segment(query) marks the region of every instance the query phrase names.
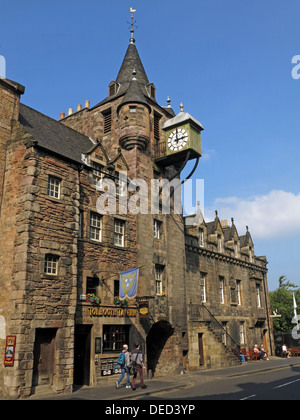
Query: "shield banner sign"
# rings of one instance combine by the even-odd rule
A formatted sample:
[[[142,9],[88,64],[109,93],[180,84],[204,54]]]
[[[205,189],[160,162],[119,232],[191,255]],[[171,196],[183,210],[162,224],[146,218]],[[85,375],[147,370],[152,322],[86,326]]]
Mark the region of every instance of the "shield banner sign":
[[[119,293],[120,299],[129,298],[133,298],[135,297],[137,292],[138,272],[138,267],[135,268],[127,271],[120,274],[120,282]]]

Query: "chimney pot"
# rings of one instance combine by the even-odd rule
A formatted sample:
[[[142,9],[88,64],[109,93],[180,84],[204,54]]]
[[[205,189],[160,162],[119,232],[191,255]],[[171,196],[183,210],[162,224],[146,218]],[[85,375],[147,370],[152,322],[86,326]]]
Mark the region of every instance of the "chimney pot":
[[[68,115],[74,114],[73,113],[73,109],[71,108],[70,107],[68,111]]]
[[[60,115],[60,119],[66,118],[65,117],[65,113],[63,112],[62,111]]]
[[[85,102],[85,108],[88,108],[89,110],[90,106],[90,102],[91,101],[87,100]]]
[[[77,107],[77,111],[80,111],[82,108],[81,104],[78,104]]]

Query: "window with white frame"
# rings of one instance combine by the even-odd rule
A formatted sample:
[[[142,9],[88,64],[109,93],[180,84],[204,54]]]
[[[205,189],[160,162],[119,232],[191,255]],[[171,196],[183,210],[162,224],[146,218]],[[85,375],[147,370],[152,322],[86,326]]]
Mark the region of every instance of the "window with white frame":
[[[224,294],[224,277],[219,277],[219,295],[220,303],[223,304],[225,303]]]
[[[44,274],[53,275],[57,275],[58,273],[58,265],[59,257],[54,255],[48,254],[46,256],[45,254],[44,267]]]
[[[240,344],[244,344],[245,342],[244,326],[244,322],[240,322]]]
[[[260,285],[258,284],[256,284],[256,293],[257,303],[257,307],[260,308],[261,306],[261,302],[260,289]]]
[[[161,230],[162,222],[156,219],[154,219],[153,224],[153,228],[154,238],[156,239],[160,239],[161,235]]]
[[[48,181],[48,190],[47,192],[50,197],[58,199],[60,198],[60,187],[61,181],[60,179],[53,176],[49,176]]]
[[[164,267],[160,265],[155,265],[155,287],[156,295],[162,295],[163,290],[162,286],[163,278],[163,273]]]
[[[242,303],[241,298],[241,281],[239,280],[237,280],[236,283],[237,300],[239,306],[241,306]]]
[[[221,235],[218,235],[217,240],[217,250],[220,254],[222,251],[222,239]]]
[[[121,173],[116,173],[117,176],[118,174],[118,178],[115,179],[116,193],[116,195],[121,196],[121,197],[125,196],[125,195],[127,184],[125,176]]]
[[[102,181],[104,177],[103,170],[103,166],[93,161],[91,162],[92,170],[92,182],[95,187],[99,189],[102,189]]]
[[[91,240],[101,242],[102,238],[102,216],[96,213],[91,213],[90,216],[90,238]]]
[[[114,245],[122,247],[124,247],[125,243],[125,221],[118,219],[114,219]]]
[[[199,229],[198,236],[198,243],[200,247],[204,247],[204,234],[203,229]]]
[[[200,296],[201,302],[205,303],[207,298],[206,291],[206,274],[204,273],[200,273]]]

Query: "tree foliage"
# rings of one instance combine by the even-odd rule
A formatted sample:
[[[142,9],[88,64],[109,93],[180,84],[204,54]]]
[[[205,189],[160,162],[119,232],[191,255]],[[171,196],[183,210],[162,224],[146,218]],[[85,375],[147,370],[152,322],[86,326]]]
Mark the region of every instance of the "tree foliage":
[[[294,291],[297,304],[297,306],[299,301],[299,308],[297,312],[300,316],[300,288],[292,283],[288,281],[285,275],[279,276],[279,284],[278,288],[274,292],[270,292],[270,296],[271,312],[275,311],[279,315],[281,315],[281,318],[273,318],[274,332],[290,332],[296,326],[291,322],[294,316],[293,295]]]

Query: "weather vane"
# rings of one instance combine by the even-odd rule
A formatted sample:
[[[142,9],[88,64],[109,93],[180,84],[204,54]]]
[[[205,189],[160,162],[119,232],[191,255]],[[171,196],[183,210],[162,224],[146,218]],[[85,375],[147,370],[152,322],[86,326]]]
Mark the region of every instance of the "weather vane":
[[[135,25],[136,21],[134,19],[134,14],[136,11],[136,9],[134,9],[131,7],[130,6],[131,18],[131,22],[127,22],[129,25],[130,23],[130,29],[131,35],[130,42],[133,43],[135,42],[134,35],[133,37],[134,32],[134,28],[139,28]]]

